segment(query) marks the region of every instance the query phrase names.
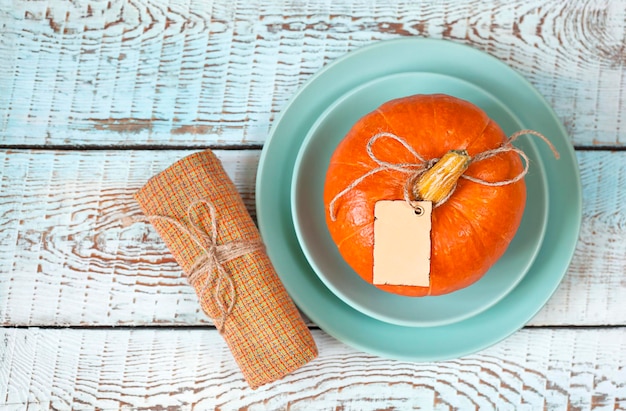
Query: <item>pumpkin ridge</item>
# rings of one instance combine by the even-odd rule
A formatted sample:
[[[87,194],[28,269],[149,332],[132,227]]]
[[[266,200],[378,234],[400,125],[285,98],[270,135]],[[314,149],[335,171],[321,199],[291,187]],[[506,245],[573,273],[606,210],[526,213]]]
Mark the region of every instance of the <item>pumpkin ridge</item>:
[[[379,106],[375,111],[379,113],[384,121],[384,122],[389,129],[389,133],[390,132],[393,134],[397,134],[395,129],[389,121],[385,114],[381,109]],[[384,130],[380,129],[379,132],[381,132]]]
[[[455,209],[459,210],[464,216],[470,220],[472,227],[479,227],[483,231],[490,235],[495,236],[502,238],[502,231],[500,225],[481,225],[476,222],[475,218],[471,218],[465,214],[469,211],[462,208],[455,207]],[[511,195],[510,190],[512,186],[508,186],[496,187],[490,187],[497,193],[491,197],[490,200],[491,203],[496,203],[501,202],[503,197],[505,198]],[[472,185],[479,184],[471,181],[465,181],[464,184],[470,184]],[[513,184],[519,184],[524,182],[518,182]],[[499,215],[494,218],[498,219]]]
[[[495,181],[491,181],[491,179],[487,179],[484,177],[479,176],[485,168],[490,169],[494,168],[486,165],[482,165],[481,162],[477,162],[470,165],[465,174],[471,177],[481,179],[490,182],[495,182],[504,179],[508,179],[507,175],[511,175],[511,171],[514,171],[516,167],[516,160],[522,161],[517,153],[512,151],[508,152],[503,152],[499,153],[491,158],[497,159],[504,162],[509,165],[508,172],[501,175],[503,176],[495,177]],[[467,184],[471,182],[477,184],[473,182],[466,179]],[[520,168],[523,169],[523,163]],[[503,156],[511,156],[508,158]]]
[[[432,119],[434,128],[432,129],[439,130],[440,124],[438,118],[435,101],[435,98],[431,95],[429,99],[430,107],[431,105],[433,115]]]
[[[483,239],[482,235],[477,235],[477,230],[476,229],[477,225],[472,217],[467,215],[467,211],[464,206],[462,201],[449,201],[447,204],[457,212],[456,220],[459,221],[462,219],[464,223],[470,226],[474,234],[469,242],[472,246],[473,252],[479,249],[484,254],[488,249]],[[468,276],[475,276],[477,272],[470,272]],[[429,286],[432,287],[433,283],[432,276]],[[487,272],[485,271],[479,275],[481,277]],[[466,278],[462,278],[462,282],[466,280]]]
[[[485,243],[483,238],[489,238],[494,237],[499,239],[499,242],[506,239],[508,235],[508,230],[503,232],[500,224],[480,224],[473,214],[467,214],[472,211],[463,206],[463,201],[456,201],[449,204],[467,220],[472,228],[474,233],[482,233],[482,235],[474,235],[474,241],[479,243],[484,251],[493,250],[493,246]],[[505,186],[508,188],[502,187],[492,187],[496,193],[490,200],[490,203],[498,203],[511,194],[508,189],[511,186]],[[501,220],[502,217],[497,211],[493,217],[496,220]],[[463,183],[473,185],[478,183],[467,181]],[[505,252],[509,244],[500,252],[500,256]],[[519,222],[517,224],[519,227]]]
[[[337,166],[344,166],[357,167],[369,169],[372,168],[371,165],[363,163],[364,162],[358,162],[354,163],[341,161],[335,161],[331,163],[328,165]]]
[[[372,223],[373,222],[369,222],[360,226],[349,235],[345,237],[338,243],[337,244],[337,248],[341,250],[342,245],[348,240],[352,238],[356,235],[361,233],[364,229],[368,228]]]
[[[492,122],[492,121],[489,117],[487,123],[486,121],[483,128],[479,134],[474,138],[469,141],[466,148],[469,147],[470,147],[481,138],[482,138],[485,133],[485,132]]]
[[[479,224],[477,224],[475,218],[467,214],[472,210],[469,210],[461,204],[457,202],[451,202],[450,206],[455,209],[458,213],[472,228],[474,232],[478,232],[477,228],[484,228]],[[476,242],[478,240],[482,249],[484,250],[486,249],[486,245],[483,240],[482,236],[478,235],[472,237],[472,241]]]

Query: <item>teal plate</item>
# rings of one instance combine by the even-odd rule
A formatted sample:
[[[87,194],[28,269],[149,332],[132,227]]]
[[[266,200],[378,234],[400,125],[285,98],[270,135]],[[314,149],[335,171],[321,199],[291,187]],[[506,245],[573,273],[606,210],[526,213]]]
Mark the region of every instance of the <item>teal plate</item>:
[[[525,179],[529,198],[520,227],[505,254],[478,282],[462,290],[442,296],[417,298],[397,295],[385,292],[364,281],[343,260],[327,229],[323,196],[325,176],[332,153],[351,127],[363,116],[389,100],[414,94],[444,93],[469,101],[481,108],[509,135],[522,128],[519,121],[504,105],[488,93],[470,83],[451,77],[434,73],[411,72],[388,75],[368,82],[343,95],[321,114],[304,139],[295,162],[291,188],[291,208],[294,227],[302,250],[314,271],[331,291],[352,307],[379,320],[406,326],[431,326],[448,324],[471,317],[495,304],[516,286],[530,268],[541,246],[547,222],[548,204],[547,183],[538,151],[530,138],[519,138],[516,143],[530,158],[532,167]]]
[[[428,361],[455,358],[481,350],[505,338],[525,325],[546,303],[562,279],[574,253],[581,221],[581,196],[580,177],[575,155],[566,133],[551,108],[536,90],[519,74],[497,59],[467,46],[440,40],[404,38],[374,44],[348,54],[322,69],[306,83],[290,101],[274,124],[262,153],[257,174],[256,199],[258,224],[270,257],[288,292],[303,312],[322,329],[339,340],[357,349],[384,357],[414,361]],[[450,324],[428,327],[412,327],[393,324],[375,319],[349,306],[328,289],[311,268],[301,249],[293,224],[290,198],[291,182],[296,157],[306,135],[324,111],[344,94],[372,80],[398,73],[410,72],[438,73],[470,83],[495,97],[518,119],[521,126],[538,131],[549,137],[562,157],[556,161],[548,147],[537,143],[536,148],[547,178],[548,214],[544,240],[533,263],[516,287],[497,303],[476,315]]]

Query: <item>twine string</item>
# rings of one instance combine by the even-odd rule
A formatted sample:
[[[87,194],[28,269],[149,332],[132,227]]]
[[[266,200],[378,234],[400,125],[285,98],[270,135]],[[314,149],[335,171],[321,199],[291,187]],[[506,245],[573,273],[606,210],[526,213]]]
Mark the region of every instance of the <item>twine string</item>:
[[[168,216],[156,215],[147,216],[148,221],[164,221],[173,225],[188,236],[201,250],[201,254],[196,260],[187,274],[188,282],[197,289],[202,276],[206,273],[206,279],[198,291],[198,295],[202,298],[215,282],[211,298],[218,308],[219,314],[216,318],[209,314],[202,303],[202,308],[208,316],[212,318],[218,331],[222,333],[227,318],[233,311],[237,297],[237,291],[233,278],[224,267],[225,263],[241,256],[264,249],[263,243],[259,241],[233,241],[218,245],[218,224],[215,207],[208,199],[197,199],[189,204],[186,213],[189,225],[187,226],[176,219]],[[199,223],[195,221],[192,214],[198,214],[195,207],[201,204],[209,209],[210,233],[206,232]],[[223,296],[223,287],[225,295]]]
[[[329,205],[329,212],[332,222],[337,220],[337,202],[369,177],[382,171],[392,170],[409,175],[403,187],[403,197],[408,204],[415,208],[416,199],[413,193],[413,188],[423,174],[435,165],[440,159],[436,158],[426,160],[418,153],[402,138],[392,133],[386,132],[380,132],[371,137],[368,141],[366,149],[368,155],[378,166],[352,181],[347,187],[334,196]],[[506,152],[516,152],[524,161],[524,169],[514,177],[506,180],[491,182],[464,174],[460,177],[479,184],[496,187],[515,183],[524,178],[529,171],[530,159],[523,150],[513,146],[512,142],[522,135],[528,134],[536,136],[543,140],[549,147],[558,160],[559,153],[551,142],[542,134],[533,130],[520,130],[513,134],[499,147],[479,153],[470,159],[470,163],[478,162]],[[388,138],[398,142],[411,154],[415,157],[416,162],[395,163],[382,160],[374,153],[373,144],[381,138]],[[456,189],[456,184],[445,198],[433,204],[433,207],[437,207],[445,203]]]

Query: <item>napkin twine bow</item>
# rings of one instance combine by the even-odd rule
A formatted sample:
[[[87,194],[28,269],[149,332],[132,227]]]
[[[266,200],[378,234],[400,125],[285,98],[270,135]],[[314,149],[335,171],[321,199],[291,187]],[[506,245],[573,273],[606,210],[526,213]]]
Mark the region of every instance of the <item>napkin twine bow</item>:
[[[215,206],[207,199],[202,198],[192,201],[187,208],[186,213],[190,228],[172,217],[157,215],[147,216],[148,221],[158,220],[166,221],[174,225],[198,245],[202,252],[187,274],[188,281],[194,288],[198,288],[201,295],[210,289],[214,281],[213,300],[219,309],[221,315],[213,318],[210,313],[203,309],[208,316],[212,318],[217,329],[222,332],[227,318],[231,313],[236,302],[237,290],[233,280],[222,264],[249,253],[259,250],[264,250],[264,244],[259,241],[233,241],[223,244],[217,244],[218,230],[218,224]],[[207,233],[193,218],[192,213],[197,205],[205,205],[209,210],[211,232]],[[202,273],[206,273],[207,277],[202,285],[197,284],[201,281]],[[226,295],[222,296],[223,282],[227,285]]]

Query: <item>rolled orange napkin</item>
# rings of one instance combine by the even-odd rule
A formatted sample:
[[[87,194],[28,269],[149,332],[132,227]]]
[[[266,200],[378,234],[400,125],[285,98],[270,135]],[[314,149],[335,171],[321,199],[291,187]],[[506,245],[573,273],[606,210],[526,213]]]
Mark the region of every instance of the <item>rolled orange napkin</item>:
[[[279,379],[299,368],[317,356],[317,348],[310,332],[279,279],[264,249],[260,235],[237,190],[212,151],[206,150],[181,159],[159,174],[151,178],[135,195],[136,200],[183,270],[197,294],[203,310],[212,319],[229,347],[247,382],[253,388]]]

